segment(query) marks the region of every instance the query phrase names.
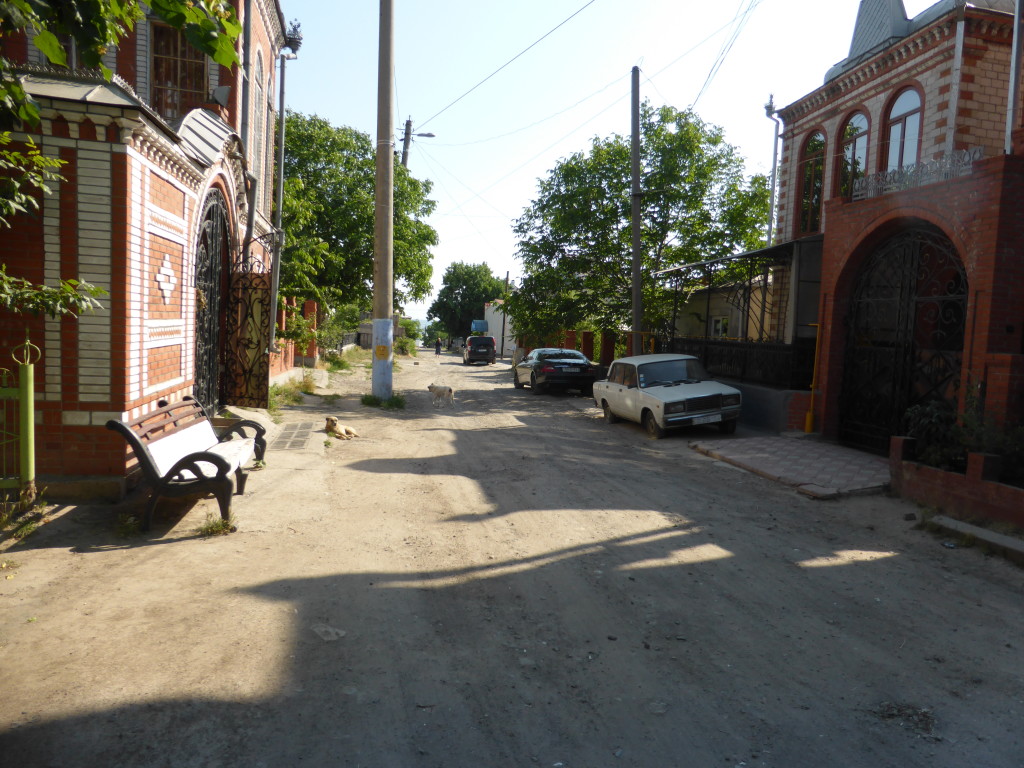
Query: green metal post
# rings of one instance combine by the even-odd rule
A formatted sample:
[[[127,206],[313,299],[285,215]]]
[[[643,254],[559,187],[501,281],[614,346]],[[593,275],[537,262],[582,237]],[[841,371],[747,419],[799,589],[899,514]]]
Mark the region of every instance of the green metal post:
[[[30,488],[30,493],[34,498],[35,492],[34,413],[34,364],[28,363],[19,365],[19,452],[21,481],[23,489]]]

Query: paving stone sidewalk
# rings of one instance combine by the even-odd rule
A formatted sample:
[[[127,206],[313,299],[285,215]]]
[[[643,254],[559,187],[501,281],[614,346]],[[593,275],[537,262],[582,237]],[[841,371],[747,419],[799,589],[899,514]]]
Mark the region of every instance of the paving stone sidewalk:
[[[755,473],[772,480],[793,486],[799,491],[815,498],[827,499],[850,494],[882,492],[887,489],[890,479],[888,460],[884,457],[874,455],[808,437],[789,437],[782,435],[703,440],[692,443],[692,447],[704,454]]]

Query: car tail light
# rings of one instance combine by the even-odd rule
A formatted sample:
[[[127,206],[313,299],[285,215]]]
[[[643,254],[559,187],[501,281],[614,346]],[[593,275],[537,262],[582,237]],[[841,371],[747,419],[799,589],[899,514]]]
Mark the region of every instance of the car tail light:
[[[550,365],[545,365],[540,369],[542,373],[545,373],[554,372],[557,370],[554,366]]]

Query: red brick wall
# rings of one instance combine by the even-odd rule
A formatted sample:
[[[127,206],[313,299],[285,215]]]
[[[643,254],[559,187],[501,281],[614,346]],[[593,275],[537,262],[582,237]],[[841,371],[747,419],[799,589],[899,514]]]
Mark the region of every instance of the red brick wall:
[[[962,382],[984,382],[991,354],[1021,353],[1024,336],[1024,307],[1020,298],[1024,287],[1024,218],[1019,200],[1024,199],[1024,157],[1001,156],[976,163],[971,176],[854,203],[831,201],[827,204],[829,223],[823,243],[822,276],[823,332],[818,379],[822,393],[818,422],[825,434],[834,435],[838,432],[838,403],[842,386],[846,320],[850,299],[864,259],[877,244],[914,221],[932,224],[949,237],[960,256],[967,274],[969,291]],[[993,414],[1005,409],[1016,395],[1008,389],[1012,376],[989,388],[987,407]]]

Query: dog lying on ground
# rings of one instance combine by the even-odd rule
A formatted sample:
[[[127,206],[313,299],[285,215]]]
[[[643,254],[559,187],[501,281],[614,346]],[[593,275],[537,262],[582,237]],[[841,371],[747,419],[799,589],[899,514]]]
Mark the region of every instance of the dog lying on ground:
[[[352,428],[339,422],[338,418],[333,416],[326,416],[326,422],[325,431],[329,434],[339,439],[349,440],[355,437],[359,437],[358,433]]]
[[[433,397],[432,405],[435,407],[442,407],[446,404],[454,409],[455,390],[452,387],[445,385],[430,384],[427,388]]]

